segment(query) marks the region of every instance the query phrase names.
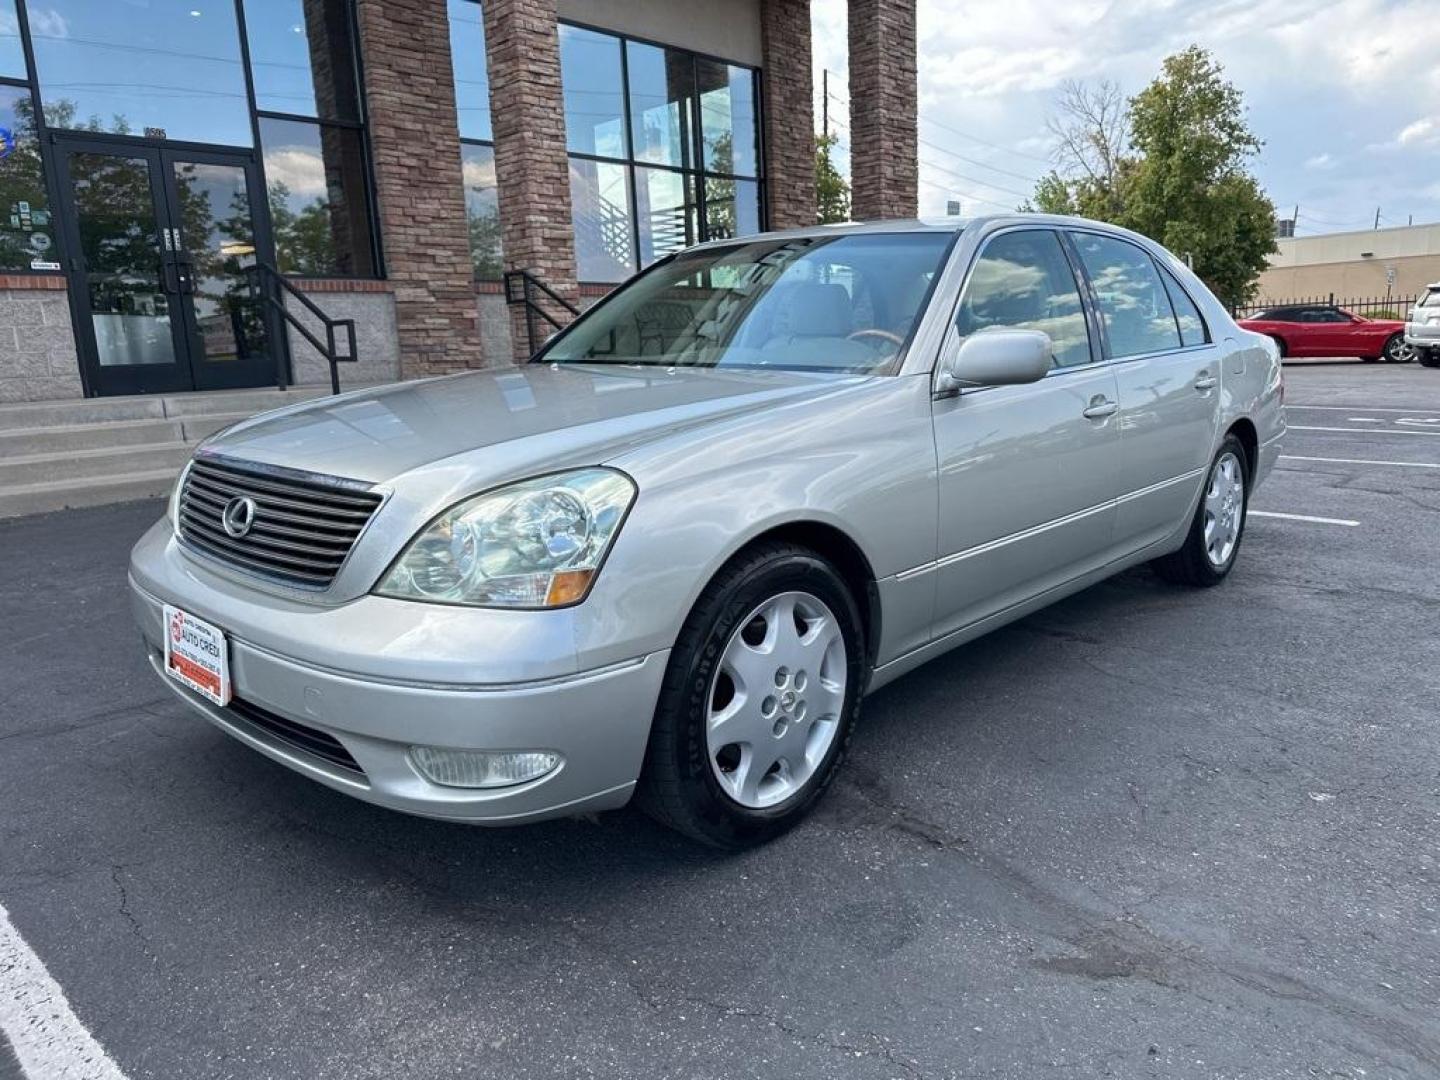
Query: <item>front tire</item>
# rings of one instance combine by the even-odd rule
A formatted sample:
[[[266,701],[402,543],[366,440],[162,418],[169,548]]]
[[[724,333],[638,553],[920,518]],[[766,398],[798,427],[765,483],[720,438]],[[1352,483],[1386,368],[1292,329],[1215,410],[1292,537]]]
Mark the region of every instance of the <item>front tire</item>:
[[[1178,551],[1154,561],[1152,565],[1161,578],[1173,583],[1199,587],[1211,587],[1223,581],[1233,568],[1243,535],[1252,470],[1244,446],[1232,433],[1226,437],[1213,460],[1202,496],[1184,543]]]
[[[817,553],[792,543],[768,542],[745,551],[724,567],[700,596],[682,628],[667,667],[637,795],[637,803],[660,822],[710,846],[731,849],[762,843],[791,828],[809,812],[829,785],[846,753],[868,672],[862,624],[855,598],[836,569]]]
[[[1403,333],[1394,333],[1386,341],[1382,355],[1386,362],[1395,363],[1407,363],[1413,360],[1415,355],[1415,348],[1405,342]]]

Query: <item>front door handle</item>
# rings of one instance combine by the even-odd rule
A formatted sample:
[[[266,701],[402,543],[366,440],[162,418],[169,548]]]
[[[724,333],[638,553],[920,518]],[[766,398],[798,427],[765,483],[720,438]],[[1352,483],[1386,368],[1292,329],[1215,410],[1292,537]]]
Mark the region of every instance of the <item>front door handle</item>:
[[[1197,391],[1207,391],[1215,388],[1218,384],[1218,380],[1207,372],[1201,372],[1199,376],[1195,381],[1194,386]]]
[[[1082,411],[1085,417],[1091,419],[1102,419],[1115,413],[1118,409],[1118,404],[1106,398],[1102,395],[1097,395],[1092,398],[1090,404]]]

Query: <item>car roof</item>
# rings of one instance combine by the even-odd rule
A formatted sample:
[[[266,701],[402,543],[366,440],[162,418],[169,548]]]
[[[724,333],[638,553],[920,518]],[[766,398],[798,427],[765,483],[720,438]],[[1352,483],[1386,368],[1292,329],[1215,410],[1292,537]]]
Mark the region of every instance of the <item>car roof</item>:
[[[901,219],[814,225],[711,241],[695,246],[699,249],[748,241],[827,236],[917,233],[940,233],[957,234],[966,230],[1000,224],[1020,223],[1056,227],[1085,227],[1143,240],[1147,238],[1115,225],[1074,216],[1021,212],[985,215],[970,218],[956,217]]]

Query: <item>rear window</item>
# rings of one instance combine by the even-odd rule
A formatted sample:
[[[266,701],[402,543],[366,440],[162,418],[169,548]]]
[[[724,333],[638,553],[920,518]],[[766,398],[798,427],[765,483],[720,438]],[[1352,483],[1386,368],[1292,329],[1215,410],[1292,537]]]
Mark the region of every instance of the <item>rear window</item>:
[[[1417,306],[1424,307],[1440,307],[1440,288],[1432,287],[1426,294],[1421,296],[1417,302]]]

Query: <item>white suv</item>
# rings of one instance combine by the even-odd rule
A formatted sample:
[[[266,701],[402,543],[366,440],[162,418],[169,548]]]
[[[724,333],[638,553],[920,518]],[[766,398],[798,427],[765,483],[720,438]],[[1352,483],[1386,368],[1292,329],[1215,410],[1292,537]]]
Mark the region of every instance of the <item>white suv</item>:
[[[1431,367],[1440,367],[1440,281],[1429,285],[1424,293],[1418,297],[1408,317],[1405,330],[1405,342],[1415,348],[1417,358],[1421,364]]]

